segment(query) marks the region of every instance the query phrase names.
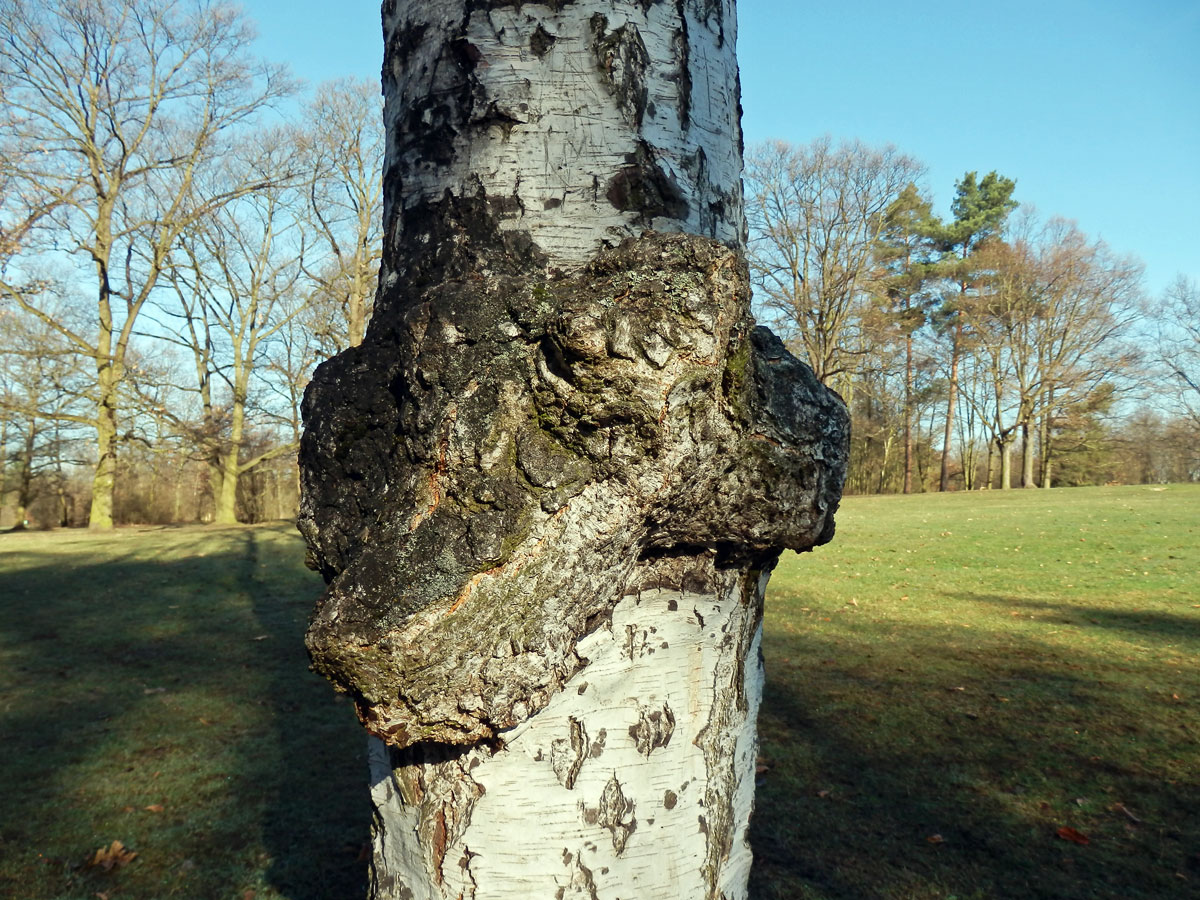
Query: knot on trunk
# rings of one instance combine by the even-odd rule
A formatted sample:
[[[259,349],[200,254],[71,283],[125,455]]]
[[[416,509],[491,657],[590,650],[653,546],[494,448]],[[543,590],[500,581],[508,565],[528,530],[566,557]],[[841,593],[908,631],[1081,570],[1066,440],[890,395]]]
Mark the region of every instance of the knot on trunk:
[[[601,254],[584,271],[547,281],[498,275],[448,281],[413,295],[393,285],[364,343],[321,366],[305,398],[306,434],[300,451],[304,488],[300,527],[329,586],[307,636],[315,668],[351,694],[368,729],[395,746],[486,741],[534,713],[586,662],[574,652],[580,637],[604,625],[613,607],[658,558],[709,554],[718,566],[769,566],[783,548],[804,550],[830,539],[846,462],[848,427],[844,404],[747,314],[746,270],[736,251],[703,237],[647,234]]]

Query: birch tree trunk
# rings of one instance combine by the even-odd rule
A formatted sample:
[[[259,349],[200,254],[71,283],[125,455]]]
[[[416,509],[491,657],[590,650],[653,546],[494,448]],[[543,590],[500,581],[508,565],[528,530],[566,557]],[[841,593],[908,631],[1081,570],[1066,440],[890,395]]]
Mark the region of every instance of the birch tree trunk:
[[[371,896],[380,900],[744,898],[751,855],[744,835],[753,801],[763,591],[779,552],[829,541],[846,465],[848,426],[844,404],[749,316],[740,179],[740,133],[734,0],[592,0],[545,4],[385,1],[385,243],[380,294],[364,342],[318,368],[305,399],[300,527],[328,584],[307,637],[314,666],[350,695],[370,736],[374,850]]]

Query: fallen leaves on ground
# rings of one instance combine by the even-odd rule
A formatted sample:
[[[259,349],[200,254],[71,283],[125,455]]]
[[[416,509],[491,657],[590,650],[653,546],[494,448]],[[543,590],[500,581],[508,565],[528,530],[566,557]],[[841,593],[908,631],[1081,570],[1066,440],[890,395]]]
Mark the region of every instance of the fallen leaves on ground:
[[[160,813],[164,812],[165,807],[161,804],[152,804],[144,807],[144,810],[153,813]]]
[[[1065,826],[1059,828],[1056,833],[1060,839],[1080,845],[1085,846],[1090,844],[1090,839],[1085,835],[1073,828]]]
[[[123,867],[137,857],[138,853],[128,850],[120,840],[114,840],[109,847],[100,847],[86,864],[90,867],[97,867],[107,872]]]

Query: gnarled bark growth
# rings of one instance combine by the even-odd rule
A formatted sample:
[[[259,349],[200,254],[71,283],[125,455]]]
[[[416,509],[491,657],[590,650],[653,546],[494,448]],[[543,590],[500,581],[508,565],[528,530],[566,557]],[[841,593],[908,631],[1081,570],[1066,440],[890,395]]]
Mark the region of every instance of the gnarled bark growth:
[[[750,860],[744,834],[753,798],[761,604],[769,571],[783,547],[803,550],[830,539],[846,461],[847,421],[844,405],[750,318],[742,239],[733,0],[441,3],[385,3],[388,162],[384,278],[366,341],[319,368],[306,398],[301,529],[328,584],[307,637],[315,668],[352,696],[372,740],[372,794],[376,807],[372,895],[378,898],[743,897]],[[541,163],[560,173],[555,197]]]

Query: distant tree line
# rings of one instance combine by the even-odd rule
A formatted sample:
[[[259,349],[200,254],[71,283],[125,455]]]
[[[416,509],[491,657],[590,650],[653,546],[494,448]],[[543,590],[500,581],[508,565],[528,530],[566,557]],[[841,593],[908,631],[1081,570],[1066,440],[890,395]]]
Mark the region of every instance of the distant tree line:
[[[1200,480],[1200,286],[1180,277],[1162,298],[1146,297],[1141,263],[1085,235],[1071,220],[1042,218],[1015,200],[1015,181],[997,173],[967,172],[956,184],[948,220],[936,215],[923,183],[923,164],[895,149],[822,137],[802,146],[774,140],[751,148],[747,155],[746,185],[751,238],[749,254],[758,316],[780,333],[823,382],[839,390],[853,414],[853,445],[848,490],[863,493]]]
[[[325,356],[361,341],[373,294],[381,242],[382,113],[378,86],[341,80],[304,95],[286,72],[246,53],[253,31],[236,7],[204,0],[69,0],[52,6],[28,0],[0,0],[0,436],[3,509],[6,523],[81,524],[103,529],[119,522],[211,521],[225,523],[294,514],[297,492],[294,457],[300,429],[300,401],[309,371]]]
[[[253,29],[237,8],[208,0],[0,0],[0,526],[190,522],[252,521],[295,514],[301,400],[308,375],[319,360],[362,341],[374,294],[381,246],[383,134],[378,86],[339,80],[307,93],[283,70],[247,53]],[[996,173],[967,173],[957,184],[948,220],[934,215],[919,162],[895,149],[821,138],[806,145],[766,143],[747,153],[746,181],[756,312],[849,403],[854,423],[851,492],[913,491],[1200,478],[1200,288],[1182,277],[1162,298],[1144,299],[1140,266],[1061,219],[1042,220],[1015,202],[1015,182]]]

